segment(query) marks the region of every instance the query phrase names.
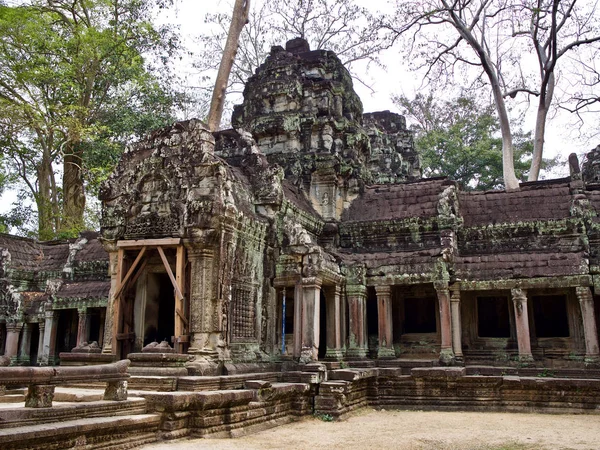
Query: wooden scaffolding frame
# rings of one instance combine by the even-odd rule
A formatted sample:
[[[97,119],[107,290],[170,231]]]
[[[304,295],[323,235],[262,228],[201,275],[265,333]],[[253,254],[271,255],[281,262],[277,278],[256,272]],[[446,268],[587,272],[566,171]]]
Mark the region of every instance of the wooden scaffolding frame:
[[[175,298],[174,319],[174,335],[172,339],[173,346],[178,353],[183,353],[185,343],[189,341],[189,321],[186,316],[185,303],[185,249],[180,238],[166,238],[162,239],[124,240],[117,242],[118,255],[117,268],[117,284],[115,290],[113,309],[113,353],[118,355],[118,342],[133,337],[133,330],[122,328],[122,315],[124,308],[124,294],[127,288],[133,286],[144,270],[148,261],[149,250],[157,250],[169,278],[173,286]],[[176,248],[176,265],[174,274],[165,253],[165,248]],[[132,265],[125,271],[125,251],[139,251]]]

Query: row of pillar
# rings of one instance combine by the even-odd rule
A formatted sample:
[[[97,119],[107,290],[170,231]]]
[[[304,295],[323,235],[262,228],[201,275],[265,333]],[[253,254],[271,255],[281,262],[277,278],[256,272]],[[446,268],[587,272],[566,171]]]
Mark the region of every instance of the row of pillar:
[[[6,324],[6,339],[4,356],[11,358],[11,364],[22,364],[26,365],[30,364],[30,354],[32,330],[34,323],[25,323],[15,322]],[[48,309],[45,313],[45,321],[37,323],[39,328],[38,353],[37,361],[39,365],[50,365],[54,364],[57,329],[56,317],[58,312]],[[89,341],[90,324],[91,318],[88,308],[84,307],[78,309],[79,316],[77,342],[77,347]]]
[[[461,337],[462,333],[461,324],[460,291],[457,286],[437,285],[436,290],[438,300],[440,320],[440,363],[450,364],[456,361],[461,362],[463,358]],[[347,358],[365,358],[368,351],[368,341],[366,317],[366,308],[367,292],[365,286],[347,286],[347,295],[349,314],[349,346],[346,352]],[[395,358],[393,342],[392,298],[392,286],[376,286],[378,313],[378,327],[379,341],[378,358]],[[511,296],[514,308],[519,357],[523,361],[532,361],[526,289],[511,289]],[[577,287],[576,292],[582,313],[586,350],[586,360],[596,360],[599,355],[598,337],[594,311],[593,297],[589,287]]]

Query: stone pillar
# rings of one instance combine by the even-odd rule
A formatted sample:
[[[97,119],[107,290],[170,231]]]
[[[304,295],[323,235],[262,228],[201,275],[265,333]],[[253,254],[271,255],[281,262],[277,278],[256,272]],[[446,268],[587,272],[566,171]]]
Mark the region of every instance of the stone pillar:
[[[450,292],[447,283],[435,283],[435,287],[437,295],[440,320],[440,332],[441,342],[439,359],[441,364],[446,365],[454,363],[454,357],[452,337],[452,324],[450,298]]]
[[[109,257],[109,272],[111,279],[110,293],[105,318],[102,352],[104,354],[113,354],[113,349],[116,355],[117,347],[117,342],[113,342],[113,325],[115,303],[116,299],[114,297],[118,284],[117,276],[118,258],[118,253],[116,243],[113,244],[105,242],[104,246],[108,253]],[[50,333],[50,328],[46,325],[46,333]]]
[[[366,358],[367,352],[366,313],[366,300],[367,296],[366,287],[361,285],[347,285],[346,291],[349,313],[349,326],[348,347],[346,353],[347,358]]]
[[[39,365],[42,358],[43,348],[44,344],[45,324],[45,322],[40,322],[38,323],[39,333],[38,347],[37,354],[37,361],[34,362],[38,365]]]
[[[30,363],[31,334],[32,334],[32,323],[25,323],[23,326],[23,332],[21,338],[19,350],[18,363],[20,365],[29,365]]]
[[[451,304],[452,335],[452,346],[456,362],[463,363],[463,358],[461,337],[462,335],[461,320],[460,297],[460,287],[456,285],[452,287],[450,300]]]
[[[218,358],[217,346],[219,337],[218,328],[220,317],[218,317],[216,293],[214,291],[213,271],[214,267],[214,250],[204,248],[200,249],[192,248],[187,250],[191,266],[190,309],[190,324],[191,340],[188,353],[198,355],[209,360],[214,360]]]
[[[599,354],[599,349],[597,327],[595,316],[593,298],[590,288],[581,286],[582,287],[576,287],[576,292],[579,302],[581,310],[585,340],[586,350],[586,360],[590,362],[594,362],[598,360]]]
[[[12,323],[6,323],[7,335],[4,356],[11,358],[11,365],[14,365],[17,361],[17,355],[19,347],[19,339],[21,330],[24,324],[20,322]]]
[[[391,286],[376,286],[376,290],[378,310],[378,329],[379,339],[378,358],[395,358],[395,353],[393,345],[393,327],[391,291]]]
[[[57,334],[56,325],[56,317],[58,313],[50,309],[47,305],[45,313],[44,335],[42,348],[37,351],[41,356],[40,361],[40,365],[54,365],[55,361],[56,338]]]
[[[318,360],[318,352],[320,333],[320,299],[321,281],[316,277],[302,278],[303,305],[302,306],[302,347],[300,361],[305,363]]]
[[[343,356],[341,322],[342,319],[341,288],[338,284],[334,286],[326,289],[327,315],[327,343],[326,358],[340,360]]]
[[[516,288],[511,290],[511,294],[514,307],[517,337],[519,356],[519,360],[526,362],[533,361],[533,357],[531,351],[530,335],[527,302],[527,294],[525,289]]]
[[[89,332],[91,315],[90,314],[87,307],[83,307],[78,309],[78,324],[77,345],[78,347],[83,345],[85,342],[89,342]]]

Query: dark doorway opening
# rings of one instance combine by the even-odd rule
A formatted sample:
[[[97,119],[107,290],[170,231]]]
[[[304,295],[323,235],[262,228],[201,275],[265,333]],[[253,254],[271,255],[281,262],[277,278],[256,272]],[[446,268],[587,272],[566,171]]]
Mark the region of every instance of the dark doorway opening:
[[[500,338],[506,338],[510,337],[509,301],[507,297],[499,296],[492,296],[488,297],[477,297],[478,333],[479,337]]]
[[[425,297],[421,298],[404,298],[404,333],[436,333],[436,299],[433,297]]]
[[[175,302],[174,289],[169,276],[165,273],[157,274],[159,285],[158,300],[158,308],[157,327],[155,333],[155,338],[158,343],[164,340],[166,340],[170,345],[172,336],[174,336],[174,320]]]
[[[105,317],[105,308],[90,308],[90,315],[89,336],[88,340],[90,343],[94,341],[98,343],[100,347],[103,345],[103,333]]]
[[[38,323],[32,323],[31,326],[31,337],[29,353],[30,357],[30,365],[36,365],[39,351],[39,342],[40,332]]]
[[[79,318],[77,309],[67,309],[63,310],[60,310],[59,315],[57,328],[56,349],[56,356],[61,352],[70,352],[77,344],[77,340],[78,322]]]
[[[570,337],[567,314],[566,295],[553,295],[551,296],[533,296],[532,299],[536,333],[537,337],[541,338],[550,337]]]
[[[378,308],[376,292],[374,287],[367,287],[367,300],[366,304],[367,324],[368,348],[370,357],[375,358],[377,355],[379,338],[378,335],[379,331],[378,326]]]
[[[327,315],[326,298],[322,289],[320,293],[319,310],[319,333],[318,354],[318,358],[321,359],[325,358],[326,354],[327,346]]]

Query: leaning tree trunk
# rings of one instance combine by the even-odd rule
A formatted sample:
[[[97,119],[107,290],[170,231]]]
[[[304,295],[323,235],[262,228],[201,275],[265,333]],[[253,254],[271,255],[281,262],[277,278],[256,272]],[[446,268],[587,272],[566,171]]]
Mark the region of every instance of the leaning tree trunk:
[[[545,137],[545,127],[550,105],[552,101],[555,80],[553,72],[549,77],[545,91],[542,87],[542,94],[540,96],[536,119],[533,156],[528,177],[528,181],[536,181],[538,180],[543,158],[543,152]]]
[[[250,4],[250,0],[236,0],[226,43],[214,88],[208,118],[208,126],[211,131],[217,131],[220,125],[225,101],[226,91],[231,70],[237,53],[239,38],[243,28],[247,22],[248,18]]]
[[[63,179],[63,206],[60,231],[67,234],[73,234],[83,229],[85,202],[85,198],[82,165],[82,151],[79,145],[75,144],[68,145],[64,156]]]
[[[502,149],[503,171],[504,184],[507,191],[519,190],[519,182],[515,174],[514,163],[514,152],[511,129],[506,106],[496,74],[491,69],[491,63],[489,67],[485,69],[490,80],[500,124],[502,139]]]

